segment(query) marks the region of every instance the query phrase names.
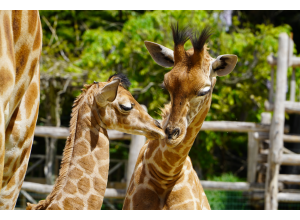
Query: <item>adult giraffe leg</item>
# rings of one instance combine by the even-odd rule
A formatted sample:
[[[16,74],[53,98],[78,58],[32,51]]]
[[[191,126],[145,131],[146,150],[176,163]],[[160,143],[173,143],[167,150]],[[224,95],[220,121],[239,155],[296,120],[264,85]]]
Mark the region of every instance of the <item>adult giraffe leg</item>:
[[[23,97],[19,106],[17,107],[12,116],[9,124],[6,130],[5,143],[5,152],[4,171],[2,184],[2,188],[0,194],[0,209],[14,209],[26,172],[30,154],[33,141],[34,132],[38,115],[40,94],[39,71],[39,65],[36,65],[35,73],[31,82]],[[5,204],[5,206],[1,206],[1,204]]]
[[[0,84],[0,190],[1,192],[4,165],[5,147],[5,131],[6,127],[5,122],[5,110],[10,98],[14,88],[15,82],[15,57],[13,43],[13,32],[11,24],[12,22],[12,18],[11,14],[7,11],[0,11],[0,27],[4,28],[0,28],[0,73],[1,77]],[[1,206],[1,200],[0,202],[0,208]]]

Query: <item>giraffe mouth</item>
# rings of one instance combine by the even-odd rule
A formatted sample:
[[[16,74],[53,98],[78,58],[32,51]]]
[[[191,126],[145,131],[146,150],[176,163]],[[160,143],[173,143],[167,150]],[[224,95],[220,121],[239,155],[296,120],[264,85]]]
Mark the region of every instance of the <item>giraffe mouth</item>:
[[[152,140],[157,139],[164,139],[165,137],[165,135],[163,131],[149,131],[139,130],[135,130],[134,133],[136,135],[140,135],[144,136],[148,139]]]

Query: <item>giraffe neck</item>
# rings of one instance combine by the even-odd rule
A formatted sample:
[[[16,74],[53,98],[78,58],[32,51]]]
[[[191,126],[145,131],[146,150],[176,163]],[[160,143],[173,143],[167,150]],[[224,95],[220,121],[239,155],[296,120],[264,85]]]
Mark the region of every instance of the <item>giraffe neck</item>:
[[[193,120],[187,128],[186,136],[180,144],[173,148],[169,147],[165,144],[165,140],[154,140],[149,142],[147,151],[145,153],[145,161],[148,166],[149,171],[151,178],[158,182],[164,188],[168,188],[174,184],[175,184],[176,180],[181,177],[184,172],[183,168],[189,152],[193,144],[195,139],[201,128],[207,114],[209,110],[211,102],[211,94],[204,102],[204,104],[200,106],[199,112],[193,117]]]
[[[39,202],[39,204],[35,205],[28,204],[27,209],[62,209],[66,210],[71,209],[101,209],[102,204],[107,182],[109,163],[109,142],[106,129],[100,126],[101,122],[97,111],[95,102],[91,103],[88,101],[93,99],[87,95],[83,98],[79,97],[74,103],[70,125],[70,135],[67,140],[59,176],[50,195],[46,199]]]

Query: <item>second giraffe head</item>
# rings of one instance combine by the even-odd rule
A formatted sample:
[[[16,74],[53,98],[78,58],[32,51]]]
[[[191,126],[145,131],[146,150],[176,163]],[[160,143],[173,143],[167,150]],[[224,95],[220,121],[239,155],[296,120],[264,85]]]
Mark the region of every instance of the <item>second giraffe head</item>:
[[[101,122],[103,127],[107,129],[114,129],[122,132],[139,135],[143,135],[150,139],[161,139],[165,137],[165,135],[158,121],[154,120],[146,111],[133,97],[128,90],[125,89],[125,86],[130,83],[126,77],[122,74],[116,74],[109,78],[108,82],[101,82],[97,83],[97,91],[94,92],[94,96],[98,107],[97,108],[100,115]]]

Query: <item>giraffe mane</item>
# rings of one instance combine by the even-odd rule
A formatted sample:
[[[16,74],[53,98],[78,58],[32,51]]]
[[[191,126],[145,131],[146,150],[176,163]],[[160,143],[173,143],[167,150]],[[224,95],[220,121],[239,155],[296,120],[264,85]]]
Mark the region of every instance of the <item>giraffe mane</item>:
[[[59,173],[59,175],[55,182],[54,187],[51,193],[47,196],[46,200],[42,200],[37,204],[33,204],[27,203],[27,208],[25,209],[45,209],[55,197],[58,193],[62,187],[65,182],[69,169],[73,151],[75,135],[76,131],[76,127],[78,116],[78,111],[81,105],[83,99],[87,93],[88,89],[94,85],[94,84],[87,85],[87,83],[82,90],[81,88],[82,93],[76,98],[72,106],[72,110],[70,124],[70,133],[67,139],[65,147],[63,152],[63,156]]]

